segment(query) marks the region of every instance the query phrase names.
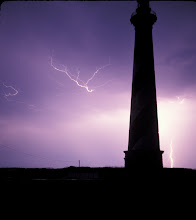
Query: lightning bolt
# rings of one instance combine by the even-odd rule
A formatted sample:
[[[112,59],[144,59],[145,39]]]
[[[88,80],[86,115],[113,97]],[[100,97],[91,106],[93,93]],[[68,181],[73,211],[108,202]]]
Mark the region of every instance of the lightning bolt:
[[[173,168],[174,161],[173,158],[173,141],[171,138],[170,145],[170,152],[169,156],[170,160],[170,167]],[[185,100],[185,98],[181,98],[178,96],[176,96],[176,97],[178,101],[177,103],[181,105],[184,104]],[[170,103],[176,103],[174,101],[170,101]]]
[[[28,104],[22,101],[14,100],[8,98],[10,97],[14,97],[18,95],[19,94],[19,90],[18,90],[14,87],[11,85],[7,85],[3,82],[0,79],[0,81],[2,84],[4,88],[8,88],[12,90],[12,92],[11,92],[6,93],[3,88],[3,95],[5,99],[9,102],[13,102],[25,105],[28,109],[36,112],[40,111],[41,110],[37,108],[36,105],[32,104]]]
[[[182,99],[181,100],[179,96],[176,96],[179,102],[179,104],[183,104],[185,99],[184,98]]]
[[[10,91],[7,95],[5,92],[4,96],[8,101],[7,97],[11,96],[15,96],[19,93],[17,89],[12,86],[9,85],[9,86],[4,83],[3,82],[3,86],[7,88],[11,88],[13,91],[13,93],[10,93]]]
[[[173,168],[173,162],[174,164],[173,157],[173,142],[171,139],[170,146],[170,156],[169,154],[170,160],[171,168]]]
[[[90,83],[99,72],[101,70],[111,65],[110,62],[110,57],[109,59],[109,63],[99,68],[97,68],[97,69],[87,81],[85,83],[84,81],[80,79],[80,72],[81,71],[77,70],[77,76],[75,76],[69,72],[69,71],[66,66],[62,65],[64,69],[61,69],[54,65],[53,59],[54,58],[50,57],[50,64],[52,68],[58,71],[63,73],[67,76],[68,76],[70,80],[76,83],[77,85],[78,86],[82,88],[86,89],[87,92],[91,93],[95,91],[95,89],[90,89],[88,84]],[[100,86],[102,86],[106,84],[108,83],[106,83],[102,85]],[[100,87],[99,85],[98,87]]]

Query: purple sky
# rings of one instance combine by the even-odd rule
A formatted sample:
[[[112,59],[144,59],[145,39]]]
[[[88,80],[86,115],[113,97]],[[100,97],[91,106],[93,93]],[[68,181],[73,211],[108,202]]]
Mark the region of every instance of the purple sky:
[[[134,43],[134,28],[130,22],[131,14],[136,10],[137,2],[26,2],[6,2],[2,4],[0,18],[0,151],[0,167],[56,167],[77,166],[80,159],[82,166],[124,166],[124,149],[127,151],[132,78]],[[196,2],[150,2],[151,8],[156,12],[158,19],[153,28],[153,36],[159,124],[160,142],[160,148],[164,151],[163,162],[165,167],[170,167],[172,158],[174,167],[196,168],[196,113],[196,25]],[[83,87],[78,86],[72,79],[77,80],[81,86],[90,79],[97,69],[104,66],[86,86],[94,91],[90,93]],[[53,66],[70,74],[71,79],[64,73],[54,69]],[[51,67],[51,57],[53,62]]]

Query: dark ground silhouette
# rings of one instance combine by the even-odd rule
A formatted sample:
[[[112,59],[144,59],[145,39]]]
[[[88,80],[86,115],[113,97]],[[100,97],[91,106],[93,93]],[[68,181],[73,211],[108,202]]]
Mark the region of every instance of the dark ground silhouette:
[[[137,184],[144,184],[145,186],[151,183],[164,184],[169,186],[172,182],[172,188],[175,184],[179,185],[183,182],[190,183],[191,185],[196,183],[196,170],[180,168],[176,168],[150,169],[135,169],[117,168],[105,167],[101,168],[81,167],[68,167],[60,169],[42,168],[0,168],[0,183],[9,184],[61,184],[78,185],[85,184],[89,185],[98,184],[110,184],[114,185],[123,184],[128,184],[132,187]]]
[[[98,213],[102,215],[107,212],[111,217],[111,213],[114,217],[118,211],[122,215],[124,209],[127,209],[129,213],[139,209],[138,213],[147,215],[143,208],[149,212],[154,208],[156,211],[162,209],[163,205],[167,205],[172,210],[178,202],[182,205],[190,203],[194,204],[196,189],[196,170],[177,168],[164,168],[156,170],[144,169],[136,170],[129,170],[125,168],[113,168],[67,167],[69,168],[58,169],[36,168],[0,168],[0,177],[1,199],[10,213],[13,209],[10,207],[17,207],[17,210],[27,210],[23,207],[31,208],[33,210],[29,213],[36,213],[39,217],[38,205],[43,212],[43,206],[47,207],[45,214],[49,215],[55,206],[60,207],[65,214],[72,213],[72,216],[78,215],[80,218],[82,214],[93,216]],[[165,214],[165,209],[162,210]]]

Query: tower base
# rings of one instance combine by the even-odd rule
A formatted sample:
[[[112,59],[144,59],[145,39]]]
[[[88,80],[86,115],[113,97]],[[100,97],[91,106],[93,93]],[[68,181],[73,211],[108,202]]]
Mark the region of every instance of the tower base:
[[[164,151],[156,150],[127,150],[129,151],[124,151],[125,155],[125,168],[142,169],[152,169],[163,168],[162,156],[163,152]]]

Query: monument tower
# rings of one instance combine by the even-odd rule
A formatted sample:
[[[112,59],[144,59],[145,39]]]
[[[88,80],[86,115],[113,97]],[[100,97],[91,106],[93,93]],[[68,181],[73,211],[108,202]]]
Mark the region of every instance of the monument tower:
[[[149,1],[145,0],[138,0],[138,6],[135,13],[132,14],[130,21],[134,25],[135,29],[135,38],[134,59],[133,70],[132,87],[131,110],[130,121],[129,136],[128,149],[125,153],[125,168],[159,168],[163,167],[162,160],[162,155],[163,151],[160,151],[159,141],[158,126],[157,110],[156,91],[155,80],[154,59],[153,52],[152,29],[154,23],[156,22],[157,18],[156,14],[153,12],[149,6]]]

